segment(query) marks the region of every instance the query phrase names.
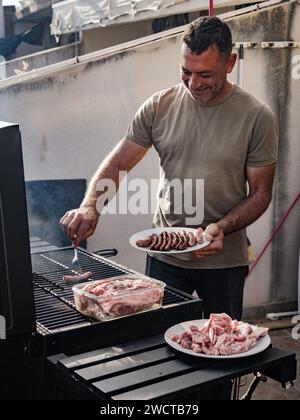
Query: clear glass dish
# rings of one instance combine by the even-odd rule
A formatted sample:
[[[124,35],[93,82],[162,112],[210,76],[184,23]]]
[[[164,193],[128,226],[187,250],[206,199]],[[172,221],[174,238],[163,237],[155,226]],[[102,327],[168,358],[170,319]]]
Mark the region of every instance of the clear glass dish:
[[[83,314],[101,321],[105,321],[135,314],[160,308],[162,306],[164,291],[166,284],[158,280],[149,278],[147,276],[132,274],[84,283],[73,286],[74,297],[76,309]]]

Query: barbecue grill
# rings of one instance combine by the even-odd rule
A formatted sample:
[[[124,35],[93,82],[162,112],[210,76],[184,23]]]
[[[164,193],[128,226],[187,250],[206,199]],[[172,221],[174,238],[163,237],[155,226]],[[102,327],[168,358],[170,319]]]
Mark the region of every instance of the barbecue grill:
[[[50,399],[59,398],[61,389],[65,390],[63,397],[74,398],[105,399],[124,394],[131,398],[142,396],[149,399],[173,395],[184,395],[200,386],[209,388],[215,383],[221,383],[249,371],[262,371],[285,385],[295,379],[296,363],[294,354],[272,349],[267,352],[241,364],[234,369],[225,363],[219,364],[217,372],[214,363],[202,362],[205,376],[196,374],[200,365],[191,360],[185,361],[168,348],[162,340],[162,333],[172,325],[191,319],[202,318],[202,300],[170,287],[166,288],[162,308],[101,323],[81,314],[75,309],[72,286],[63,282],[63,275],[75,275],[72,264],[73,251],[71,247],[58,248],[39,238],[29,238],[21,143],[18,125],[0,124],[0,340],[0,377],[0,398]],[[92,272],[95,280],[137,272],[105,258],[112,252],[106,250],[100,255],[79,248],[80,263],[83,270]],[[123,370],[122,375],[137,370],[136,379],[130,388],[122,386],[126,377],[116,378],[116,360],[121,362],[122,353],[125,358],[134,355],[130,361],[124,360],[129,366]],[[102,369],[101,365],[104,361],[111,362],[110,367],[105,363],[104,377],[98,375],[87,378],[73,367],[78,365],[84,368]],[[142,393],[144,388],[151,385],[157,390],[153,393]],[[115,375],[111,383],[117,384],[121,380],[119,390],[106,383]],[[164,365],[164,374],[160,375],[160,364]],[[141,375],[145,374],[145,381],[140,381]],[[151,366],[158,375],[151,374]],[[105,376],[106,382],[101,383]]]
[[[35,306],[36,330],[35,340],[42,339],[46,344],[47,351],[46,356],[59,352],[66,351],[74,353],[79,345],[80,349],[90,347],[92,342],[98,341],[98,345],[105,345],[117,343],[121,339],[136,338],[163,331],[167,327],[185,318],[202,317],[202,301],[170,287],[166,287],[163,303],[161,310],[146,312],[105,322],[100,322],[79,313],[75,308],[72,284],[63,282],[63,275],[73,275],[78,273],[72,269],[73,248],[64,248],[48,251],[46,246],[44,252],[37,252],[32,248],[33,285]],[[113,262],[99,255],[90,253],[80,248],[78,252],[81,268],[85,271],[91,271],[95,280],[121,276],[125,274],[135,274],[136,272]],[[84,333],[86,336],[84,345],[81,338]]]

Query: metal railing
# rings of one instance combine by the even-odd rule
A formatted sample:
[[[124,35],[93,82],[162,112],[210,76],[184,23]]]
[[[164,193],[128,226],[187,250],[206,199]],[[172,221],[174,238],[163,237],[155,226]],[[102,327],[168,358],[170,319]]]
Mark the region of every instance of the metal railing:
[[[35,70],[73,58],[78,55],[78,48],[82,41],[82,37],[80,33],[76,42],[61,46],[45,50],[35,53],[24,56],[11,60],[5,60],[5,58],[0,55],[0,80],[6,79],[19,76],[29,72]]]

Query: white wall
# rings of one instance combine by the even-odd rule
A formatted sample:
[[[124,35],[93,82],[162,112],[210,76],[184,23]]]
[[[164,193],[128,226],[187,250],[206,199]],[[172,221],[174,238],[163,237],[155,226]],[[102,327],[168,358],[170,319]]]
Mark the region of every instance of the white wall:
[[[141,103],[154,92],[179,82],[179,65],[180,35],[159,39],[163,34],[129,44],[132,45],[112,53],[103,52],[82,58],[83,63],[69,66],[58,72],[51,71],[43,76],[32,77],[29,73],[18,82],[5,87],[0,81],[0,120],[20,122],[23,137],[26,180],[72,178],[90,178],[100,162],[123,135],[133,115]],[[281,145],[279,178],[276,184],[275,201],[264,216],[249,229],[249,234],[257,254],[269,237],[274,226],[299,189],[300,170],[299,163],[299,88],[300,80],[291,80],[291,68],[286,66],[291,63],[292,57],[287,51],[263,50],[259,48],[245,52],[245,68],[244,87],[268,103],[281,117],[282,126],[286,129]],[[279,300],[284,302],[296,299],[296,273],[298,262],[294,255],[299,244],[299,205],[288,221],[283,236],[265,255],[247,283],[245,303],[247,307],[262,305]],[[96,233],[89,241],[89,250],[112,247],[118,248],[120,252],[117,261],[142,272],[144,265],[144,253],[133,250],[128,244],[128,239],[132,233],[151,225],[151,216],[103,216]],[[264,34],[267,27],[255,32],[246,28],[261,24],[261,14],[255,13],[231,22],[235,41],[246,41],[252,38],[260,42],[273,33]],[[158,177],[158,158],[152,150],[143,161],[135,168],[130,177],[141,177],[147,180]],[[275,14],[282,16],[284,27],[281,36],[299,37],[300,7],[295,5],[295,18],[289,33],[285,34],[290,9],[281,5]],[[282,104],[280,94],[287,98],[288,114]],[[273,22],[274,16],[272,9],[264,22]],[[292,54],[300,54],[299,49]],[[288,72],[281,73],[287,68]]]

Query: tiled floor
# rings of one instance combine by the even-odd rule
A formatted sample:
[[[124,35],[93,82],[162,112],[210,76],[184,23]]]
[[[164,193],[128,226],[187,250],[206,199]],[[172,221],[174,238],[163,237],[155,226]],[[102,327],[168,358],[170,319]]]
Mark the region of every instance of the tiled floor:
[[[298,374],[297,379],[294,383],[294,387],[288,390],[283,389],[280,384],[274,381],[269,379],[267,383],[260,383],[252,397],[253,400],[300,400],[300,339],[298,340],[293,339],[291,329],[284,329],[286,330],[270,331],[273,346],[279,348],[287,350],[293,352],[297,354],[298,364],[297,371],[298,369]],[[243,384],[246,380],[247,386],[242,386],[240,393],[240,397],[244,394],[252,380],[254,376],[250,376],[252,377],[243,378]]]

